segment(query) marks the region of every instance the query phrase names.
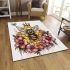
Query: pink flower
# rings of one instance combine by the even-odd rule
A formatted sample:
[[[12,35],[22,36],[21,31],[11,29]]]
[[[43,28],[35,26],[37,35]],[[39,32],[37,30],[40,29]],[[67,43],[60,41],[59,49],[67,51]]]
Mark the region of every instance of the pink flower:
[[[23,39],[22,37],[18,37],[19,42],[20,40],[24,40]]]
[[[20,47],[19,46],[19,44],[15,44],[16,48]]]
[[[29,44],[28,44],[26,47],[26,51],[29,52],[35,52],[39,50],[33,45]]]

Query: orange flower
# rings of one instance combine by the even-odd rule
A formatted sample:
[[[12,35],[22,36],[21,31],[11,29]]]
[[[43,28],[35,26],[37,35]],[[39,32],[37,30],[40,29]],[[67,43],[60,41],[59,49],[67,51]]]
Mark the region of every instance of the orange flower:
[[[40,44],[38,42],[36,46],[40,49],[41,49],[45,47]]]

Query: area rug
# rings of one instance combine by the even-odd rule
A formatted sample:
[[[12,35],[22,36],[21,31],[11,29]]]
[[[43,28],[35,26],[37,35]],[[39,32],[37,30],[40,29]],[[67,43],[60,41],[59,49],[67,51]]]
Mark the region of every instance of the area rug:
[[[10,41],[11,46],[12,54],[13,61],[16,61],[29,58],[43,55],[51,53],[60,51],[68,49],[62,42],[53,35],[51,31],[47,29],[48,28],[44,25],[45,24],[40,21],[25,21],[23,22],[8,22],[8,27],[9,31]]]

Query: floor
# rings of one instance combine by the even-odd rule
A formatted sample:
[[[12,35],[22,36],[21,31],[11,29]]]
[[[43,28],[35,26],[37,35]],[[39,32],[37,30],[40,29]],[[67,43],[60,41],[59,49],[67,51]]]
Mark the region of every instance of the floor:
[[[3,70],[70,70],[70,49],[68,49],[68,50],[56,53],[51,54],[38,57],[28,59],[15,62],[12,61],[11,49],[10,46],[9,37],[7,23],[10,21],[23,21],[27,20],[27,16],[22,16],[24,17],[12,17],[12,20],[9,20],[9,18],[0,18],[0,69]],[[61,32],[59,36],[57,35],[60,23],[60,21],[59,21],[53,17],[51,16],[47,16],[45,19],[45,21],[43,21],[47,28],[49,28],[53,33],[54,35],[55,33],[55,37],[56,36],[69,48],[70,48],[70,41],[69,41],[67,36],[62,32]]]

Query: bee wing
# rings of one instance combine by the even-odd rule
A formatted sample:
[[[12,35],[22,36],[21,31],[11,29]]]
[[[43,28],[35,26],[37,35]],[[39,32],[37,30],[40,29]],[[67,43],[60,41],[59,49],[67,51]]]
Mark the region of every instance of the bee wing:
[[[16,27],[19,31],[23,31],[24,33],[24,28],[16,26]]]
[[[35,31],[39,30],[39,26],[37,25],[35,25],[35,26],[31,28]]]

